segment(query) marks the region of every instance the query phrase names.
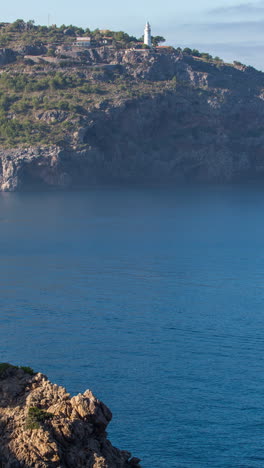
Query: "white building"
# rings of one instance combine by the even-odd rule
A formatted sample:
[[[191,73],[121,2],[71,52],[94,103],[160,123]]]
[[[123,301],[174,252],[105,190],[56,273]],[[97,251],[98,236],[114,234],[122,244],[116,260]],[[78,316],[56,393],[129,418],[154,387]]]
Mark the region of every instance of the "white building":
[[[144,44],[150,47],[151,47],[151,28],[149,22],[147,22],[144,30]]]
[[[82,47],[87,48],[85,47],[90,47],[91,45],[91,38],[89,37],[77,37],[76,39],[75,46]]]

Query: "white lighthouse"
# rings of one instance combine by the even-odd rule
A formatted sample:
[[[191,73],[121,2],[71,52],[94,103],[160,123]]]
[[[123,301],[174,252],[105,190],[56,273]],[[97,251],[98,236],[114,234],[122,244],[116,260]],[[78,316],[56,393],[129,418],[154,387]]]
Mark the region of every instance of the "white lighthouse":
[[[150,47],[151,47],[151,28],[149,22],[147,22],[144,30],[144,44]]]

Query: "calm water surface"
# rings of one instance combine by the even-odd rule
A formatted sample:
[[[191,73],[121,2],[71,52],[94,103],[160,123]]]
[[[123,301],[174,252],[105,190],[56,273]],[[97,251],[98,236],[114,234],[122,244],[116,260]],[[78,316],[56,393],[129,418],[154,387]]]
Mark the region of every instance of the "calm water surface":
[[[114,417],[109,427],[109,436],[114,444],[142,458],[144,468],[264,468],[264,188],[248,187],[207,188],[154,189],[105,189],[78,193],[0,194],[0,360],[30,366],[47,374],[56,383],[64,385],[74,394],[89,388],[112,409]]]

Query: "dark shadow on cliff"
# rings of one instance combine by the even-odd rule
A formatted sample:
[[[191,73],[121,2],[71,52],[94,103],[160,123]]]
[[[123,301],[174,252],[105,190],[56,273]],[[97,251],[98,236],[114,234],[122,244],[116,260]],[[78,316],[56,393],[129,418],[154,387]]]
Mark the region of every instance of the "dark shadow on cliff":
[[[22,465],[19,461],[18,461],[16,457],[15,458],[11,452],[10,453],[7,458],[2,458],[1,452],[0,455],[0,468],[32,468],[32,465],[31,467],[28,465],[23,463]],[[48,466],[53,467],[55,468],[55,465],[50,465]]]

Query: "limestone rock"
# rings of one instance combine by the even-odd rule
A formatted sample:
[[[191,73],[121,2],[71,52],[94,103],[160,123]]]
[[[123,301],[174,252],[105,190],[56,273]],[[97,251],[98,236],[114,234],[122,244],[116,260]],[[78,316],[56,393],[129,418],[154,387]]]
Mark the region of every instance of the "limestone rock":
[[[71,398],[64,388],[51,383],[44,374],[29,375],[25,370],[9,367],[0,374],[0,464],[1,468],[47,468],[66,468],[70,467],[79,468],[120,468],[139,467],[140,460],[132,456],[129,452],[120,450],[112,446],[108,439],[105,430],[112,417],[111,411],[88,390],[84,394],[80,394]],[[29,419],[31,412],[36,415],[33,420]]]

